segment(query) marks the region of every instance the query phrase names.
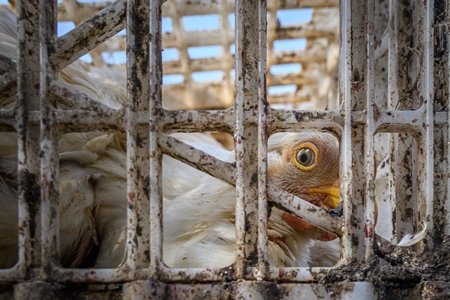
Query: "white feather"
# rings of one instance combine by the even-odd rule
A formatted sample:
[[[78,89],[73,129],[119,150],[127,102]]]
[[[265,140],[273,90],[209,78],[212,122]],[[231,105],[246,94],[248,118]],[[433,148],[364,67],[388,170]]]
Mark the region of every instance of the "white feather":
[[[421,231],[414,234],[406,234],[397,245],[397,246],[402,247],[408,247],[416,244],[425,238],[426,236],[427,225],[425,221],[422,225],[422,229]]]

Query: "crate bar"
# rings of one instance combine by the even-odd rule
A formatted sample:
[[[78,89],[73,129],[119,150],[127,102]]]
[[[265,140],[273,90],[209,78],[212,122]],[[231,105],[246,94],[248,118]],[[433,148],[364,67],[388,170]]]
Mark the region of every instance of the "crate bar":
[[[61,283],[75,283],[86,284],[87,282],[92,283],[107,283],[122,282],[126,279],[129,279],[129,272],[123,268],[119,269],[92,269],[94,268],[86,269],[73,269],[61,268],[55,267],[52,273],[54,279]]]
[[[335,133],[339,136],[342,134],[344,122],[344,117],[339,109],[331,111],[314,111],[310,110],[306,111],[296,110],[273,109],[271,107],[267,116],[270,129],[271,134],[274,130],[281,131],[296,131],[308,129],[321,129],[325,128]]]
[[[39,9],[40,13],[40,54],[41,58],[40,65],[41,70],[40,87],[40,107],[41,111],[40,120],[40,156],[41,180],[42,238],[41,244],[42,248],[42,263],[46,272],[51,272],[50,265],[59,265],[59,195],[58,170],[59,166],[58,149],[56,133],[57,127],[54,121],[54,108],[49,101],[50,90],[51,84],[57,74],[52,67],[49,59],[54,51],[54,43],[56,39],[57,17],[57,10],[56,3],[45,0],[41,0]]]
[[[388,64],[388,93],[387,91],[388,108],[391,110],[395,110],[395,106],[398,102],[398,36],[398,0],[389,0],[389,21],[388,26],[389,33]],[[396,203],[392,203],[393,207],[394,207]]]
[[[151,0],[149,9],[150,17],[149,51],[150,59],[150,66],[149,87],[150,95],[149,110],[150,114],[149,131],[149,138],[150,178],[149,182],[150,188],[150,270],[152,279],[157,279],[162,275],[161,271],[164,266],[162,255],[162,217],[163,213],[162,206],[162,152],[158,145],[158,134],[161,130],[159,119],[160,112],[163,111],[162,104],[162,58],[161,53],[162,49],[161,40],[161,6],[159,0]]]
[[[19,185],[18,189],[19,201],[19,263],[28,270],[32,271],[36,267],[41,266],[40,223],[40,177],[39,154],[40,130],[39,125],[32,125],[27,121],[31,112],[40,110],[39,105],[40,101],[39,92],[35,85],[40,82],[39,23],[39,0],[17,1],[18,39],[18,70],[16,116],[18,139],[18,159]],[[20,277],[33,276],[33,272],[27,275],[25,273]]]
[[[434,103],[434,74],[433,70],[434,60],[434,0],[427,0],[425,3],[419,2],[419,5],[424,5],[423,8],[425,10],[423,24],[421,24],[421,34],[418,36],[423,40],[418,44],[423,44],[423,60],[420,75],[422,81],[420,93],[423,100],[423,105],[425,108],[425,116],[424,121],[425,125],[423,138],[421,141],[421,148],[418,149],[418,175],[419,183],[417,208],[418,216],[417,221],[421,223],[427,222],[428,234],[426,247],[429,249],[433,249],[433,241],[431,232],[433,231],[433,209],[434,187],[434,110],[433,101]]]
[[[374,35],[374,15],[375,9],[373,0],[367,0],[367,23],[366,27],[367,49],[367,63],[366,84],[366,123],[364,137],[364,144],[365,154],[364,158],[365,194],[365,210],[364,227],[365,239],[364,243],[365,247],[365,260],[370,261],[374,253],[373,248],[375,231],[374,204],[375,198],[374,194],[375,182],[375,175],[374,138],[375,131],[374,110],[375,103],[374,94],[374,50],[375,46]]]
[[[194,131],[198,132],[221,131],[232,135],[235,121],[234,109],[228,109],[226,110],[199,110],[193,111],[187,110],[171,111],[165,110],[160,113],[160,125],[164,130],[169,132]]]
[[[149,226],[149,196],[147,192],[149,181],[149,163],[147,158],[149,137],[148,123],[149,119],[149,101],[150,95],[149,84],[149,27],[150,17],[148,7],[148,1],[134,0],[127,0],[127,87],[128,91],[127,96],[126,112],[127,124],[126,130],[127,138],[127,197],[128,201],[127,218],[127,265],[130,277],[141,277],[140,270],[149,265],[149,241],[150,237]],[[135,112],[140,112],[146,120],[146,124],[138,124]]]
[[[163,282],[151,281],[147,280],[143,281],[141,280],[138,280],[127,283],[123,283],[122,290],[123,295],[122,299],[125,300],[148,299],[169,299],[166,294],[166,286]]]
[[[268,221],[267,198],[267,149],[268,135],[267,112],[269,109],[269,104],[267,101],[267,39],[267,0],[261,0],[259,4],[259,23],[257,23],[259,28],[259,45],[260,52],[258,69],[259,73],[258,107],[258,150],[258,162],[257,166],[258,170],[258,221],[257,225],[258,231],[258,264],[255,276],[258,278],[266,278],[268,270],[268,238],[267,225]]]
[[[56,116],[55,117],[55,122],[59,123],[61,127],[66,127],[64,132],[94,131],[102,130],[103,131],[121,130],[124,126],[122,118],[124,117],[122,112],[116,112],[108,113],[91,111],[83,110],[65,110],[55,109]],[[70,122],[75,119],[77,119],[77,124]]]
[[[352,258],[352,233],[350,220],[352,213],[352,208],[351,204],[353,184],[352,163],[351,134],[350,130],[351,122],[350,84],[351,68],[351,60],[347,57],[351,55],[351,13],[350,8],[351,0],[340,1],[340,30],[341,38],[340,49],[339,80],[341,108],[345,111],[344,118],[344,129],[341,140],[340,179],[349,183],[344,185],[340,192],[340,197],[344,207],[343,214],[344,220],[344,231],[341,243],[343,250],[342,256],[344,262],[350,262]]]
[[[381,110],[380,114],[375,118],[376,124],[376,128],[378,132],[405,132],[407,131],[414,136],[418,137],[423,130],[425,109],[422,105],[422,107],[416,110]]]
[[[259,59],[260,55],[259,30],[265,31],[265,28],[259,28],[259,9],[266,10],[259,1],[249,1],[237,0],[235,13],[236,17],[236,90],[235,101],[236,121],[234,137],[235,137],[236,169],[236,244],[237,248],[235,270],[237,279],[249,279],[253,276],[247,268],[257,266],[258,260],[258,226],[258,203],[258,162],[256,153],[258,152],[258,125],[252,122],[246,121],[246,112],[254,112],[256,118],[257,113],[260,84],[259,80],[260,76]]]
[[[330,271],[335,268],[323,268],[315,267],[311,268],[289,267],[271,267],[268,275],[266,280],[281,282],[317,282],[321,279],[325,277]]]
[[[234,276],[234,272],[232,267],[222,268],[224,269],[212,268],[170,268],[165,266],[161,266],[162,271],[159,277],[160,281],[167,282],[211,282],[215,281],[218,282],[226,280],[232,280],[232,276]]]
[[[446,224],[445,232],[449,237],[450,235],[450,201],[444,201],[444,207],[443,207],[446,213],[441,215],[446,217],[446,221],[445,226]],[[446,141],[450,141],[450,109],[446,112],[441,114],[445,116],[443,119],[447,126],[448,136]],[[450,196],[450,173],[446,172],[447,182],[447,198],[449,194]],[[444,167],[449,168],[450,166],[450,146],[447,151],[448,151],[447,156],[447,165]],[[447,79],[449,83],[448,90],[449,96],[450,94],[450,71],[447,75]],[[447,56],[449,56],[450,58],[450,43],[447,43]],[[450,70],[450,59],[448,59],[447,70]],[[450,39],[450,31],[448,31],[447,36],[447,41],[449,41]]]
[[[341,2],[340,14],[341,18],[341,57],[340,84],[341,98],[343,102],[344,118],[344,129],[341,144],[341,181],[346,183],[343,187],[342,196],[344,203],[344,209],[345,229],[342,241],[343,247],[343,262],[362,262],[364,255],[364,231],[362,227],[364,223],[365,184],[364,179],[364,163],[359,159],[364,156],[364,125],[354,123],[352,119],[353,111],[363,111],[366,107],[365,99],[367,95],[366,89],[367,63],[366,49],[367,45],[367,21],[366,17],[368,7],[366,2],[348,0]]]
[[[415,204],[417,193],[411,192],[414,187],[417,192],[417,166],[415,162],[417,159],[417,144],[415,139],[397,133],[391,135],[392,139],[391,158],[391,169],[393,189],[391,192],[391,197],[395,197],[393,205],[395,209],[395,232],[398,242],[405,233],[414,231],[413,221],[410,212],[415,210]],[[399,90],[391,96],[389,105],[391,110],[411,110],[418,109],[417,97],[412,97],[405,101],[401,101],[400,94],[406,94],[411,88],[410,83],[399,73],[401,65],[414,64],[412,70],[416,70],[420,63],[415,55],[408,55],[401,50],[406,46],[412,46],[410,38],[405,36],[408,34],[412,35],[411,29],[407,30],[403,29],[406,34],[400,34],[397,31],[397,39],[390,47],[391,55],[389,64],[398,64],[397,69],[391,66],[392,72],[391,78],[396,78],[396,86],[391,88]],[[410,16],[408,17],[403,16],[403,18],[397,17],[397,30],[404,28],[414,28],[416,31],[417,21]],[[403,11],[410,11],[411,16],[415,3],[404,3],[400,0],[393,4],[397,5],[394,14],[399,14]],[[411,71],[407,75],[412,78],[416,78],[418,76]],[[423,123],[423,114],[418,120]],[[406,126],[405,130],[396,132],[409,132]]]

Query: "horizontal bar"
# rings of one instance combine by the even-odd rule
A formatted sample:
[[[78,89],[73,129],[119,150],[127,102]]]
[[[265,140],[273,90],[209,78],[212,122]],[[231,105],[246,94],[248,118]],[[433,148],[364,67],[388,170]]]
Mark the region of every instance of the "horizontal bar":
[[[17,280],[19,278],[23,278],[24,276],[25,266],[24,268],[23,264],[17,263],[13,268],[7,269],[0,269],[0,282],[9,282]]]
[[[424,130],[425,110],[423,105],[422,107],[416,110],[383,110],[374,113],[375,125],[374,125],[376,133],[385,132],[406,132],[411,131],[416,132],[421,132]]]
[[[271,109],[267,116],[269,120],[268,122],[272,128],[282,131],[288,129],[291,131],[296,130],[328,128],[336,132],[341,132],[343,124],[343,115],[339,110],[323,111],[313,111],[273,109]]]
[[[158,279],[165,282],[197,282],[220,281],[229,280],[234,279],[234,269],[232,266],[220,269],[216,268],[169,268],[165,266],[161,268],[161,272]]]
[[[159,124],[164,131],[175,132],[219,132],[232,133],[234,122],[233,110],[194,110],[196,111],[183,110],[175,111],[163,110],[160,115]]]
[[[124,117],[122,111],[116,111],[109,113],[105,113],[101,111],[97,112],[88,110],[69,110],[55,109],[55,124],[64,124],[68,128],[70,128],[70,131],[77,130],[83,131],[88,130],[98,131],[101,130],[114,129],[121,130],[124,126]]]
[[[129,274],[132,274],[132,272],[127,272],[126,268],[108,269],[67,269],[56,267],[54,267],[51,273],[52,280],[59,282],[82,283],[108,283],[129,281],[133,279]],[[141,271],[144,273],[144,270]]]

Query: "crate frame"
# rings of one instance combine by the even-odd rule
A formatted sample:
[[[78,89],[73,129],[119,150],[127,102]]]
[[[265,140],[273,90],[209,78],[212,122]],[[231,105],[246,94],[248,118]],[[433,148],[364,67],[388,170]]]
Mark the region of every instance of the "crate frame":
[[[398,29],[400,21],[397,0],[390,0],[388,48],[389,65],[388,108],[375,105],[375,78],[374,1],[343,0],[340,4],[341,42],[339,91],[341,107],[326,111],[298,111],[271,108],[267,101],[266,83],[267,1],[236,1],[236,65],[235,102],[230,108],[222,110],[168,110],[162,107],[161,5],[160,1],[120,0],[112,4],[65,36],[56,39],[57,5],[44,0],[17,1],[19,44],[19,59],[17,63],[17,101],[14,109],[0,109],[0,122],[3,128],[13,129],[18,133],[19,159],[19,262],[14,268],[0,271],[0,282],[15,282],[15,296],[20,299],[32,296],[36,299],[50,292],[59,295],[62,284],[122,283],[123,298],[128,299],[177,296],[207,296],[221,297],[228,295],[246,298],[255,295],[297,296],[302,295],[329,296],[331,291],[343,298],[349,295],[371,298],[381,294],[367,276],[358,273],[370,264],[374,257],[374,136],[378,133],[408,132],[417,141],[417,197],[415,225],[425,221],[428,227],[426,242],[419,246],[419,251],[432,251],[437,234],[444,238],[449,232],[449,213],[436,213],[449,206],[448,201],[435,201],[435,194],[448,194],[447,173],[440,167],[436,168],[434,144],[448,142],[448,110],[435,108],[434,96],[435,20],[434,1],[414,2],[415,13],[420,16],[415,28],[419,33],[414,38],[419,53],[417,79],[417,109],[412,108],[396,95],[399,54]],[[58,213],[53,208],[58,204],[57,177],[57,140],[63,133],[89,130],[124,130],[127,135],[127,166],[128,211],[127,262],[118,269],[62,269],[56,261],[58,228]],[[237,261],[230,267],[219,269],[168,269],[162,262],[161,154],[170,155],[236,186]],[[341,144],[341,196],[344,202],[344,218],[334,218],[321,211],[295,210],[297,205],[307,208],[308,203],[266,183],[266,147],[268,136],[277,131],[297,131],[306,129],[325,129],[339,135]],[[337,234],[342,240],[342,259],[335,268],[280,268],[267,265],[267,199],[317,226]],[[91,102],[85,95],[62,88],[56,82],[57,72],[124,28],[127,24],[128,100],[124,110],[118,111]],[[170,137],[167,132],[198,132],[219,131],[233,134],[236,144],[236,166],[221,162]],[[349,282],[333,282],[329,288],[319,282],[331,273],[340,272],[350,266],[355,271],[353,276],[341,275]],[[13,69],[2,76],[0,88],[2,95],[12,95],[16,74]],[[52,106],[50,94],[77,103],[78,109],[64,110]],[[141,224],[149,224],[149,229],[138,235],[135,228]],[[434,227],[434,219],[444,220],[438,233]],[[446,131],[443,135],[435,136],[435,125]],[[404,217],[400,211],[397,223],[401,228]],[[206,158],[211,165],[200,164],[200,158]],[[435,173],[443,174],[443,179],[435,180]],[[245,223],[258,225],[246,228]],[[445,163],[448,167],[448,148]],[[39,194],[40,201],[33,200]]]

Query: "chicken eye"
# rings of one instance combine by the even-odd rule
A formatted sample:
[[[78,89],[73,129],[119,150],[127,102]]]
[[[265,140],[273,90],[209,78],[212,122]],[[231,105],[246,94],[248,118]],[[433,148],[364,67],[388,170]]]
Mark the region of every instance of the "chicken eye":
[[[304,167],[309,167],[315,164],[315,154],[313,150],[309,148],[303,148],[299,150],[296,155],[296,159],[299,164]]]

